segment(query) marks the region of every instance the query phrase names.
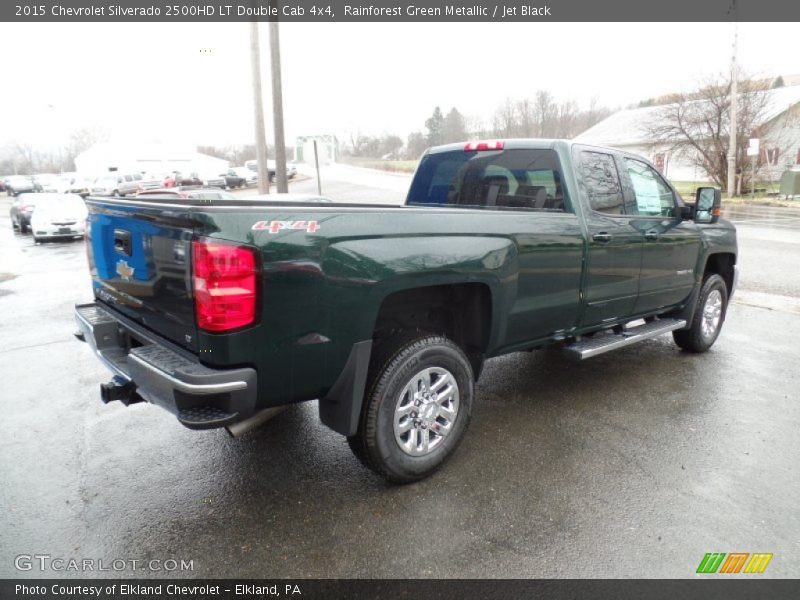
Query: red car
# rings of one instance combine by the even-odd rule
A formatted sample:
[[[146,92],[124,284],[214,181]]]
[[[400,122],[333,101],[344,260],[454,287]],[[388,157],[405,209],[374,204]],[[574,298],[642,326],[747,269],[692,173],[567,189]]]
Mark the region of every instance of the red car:
[[[163,187],[168,188],[179,186],[202,186],[203,182],[195,173],[185,174],[175,171],[168,175],[167,175],[163,182]]]

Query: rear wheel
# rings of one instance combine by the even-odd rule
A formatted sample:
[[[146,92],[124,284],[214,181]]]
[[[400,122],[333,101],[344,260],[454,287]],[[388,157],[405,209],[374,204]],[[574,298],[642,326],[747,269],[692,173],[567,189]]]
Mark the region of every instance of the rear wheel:
[[[436,471],[457,447],[469,423],[474,392],[474,377],[469,361],[460,348],[446,337],[416,333],[387,340],[377,350],[371,364],[368,386],[357,434],[347,439],[354,453],[365,465],[391,482],[406,483],[421,479]]]
[[[694,316],[688,329],[673,331],[673,339],[678,346],[689,352],[700,353],[707,351],[715,342],[720,332],[726,313],[728,298],[727,286],[721,276],[717,274],[710,274],[705,278],[698,297]]]
[[[29,228],[27,224],[24,221],[20,220],[18,224],[19,225],[19,229],[22,234],[26,234],[28,232]]]

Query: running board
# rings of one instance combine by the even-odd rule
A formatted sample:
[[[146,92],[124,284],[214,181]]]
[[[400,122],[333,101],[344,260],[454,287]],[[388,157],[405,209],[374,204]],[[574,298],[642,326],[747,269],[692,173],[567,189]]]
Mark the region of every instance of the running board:
[[[659,319],[633,328],[625,329],[620,334],[602,334],[576,342],[565,347],[566,354],[581,360],[587,359],[606,352],[627,346],[668,333],[686,326],[686,321],[677,319]]]

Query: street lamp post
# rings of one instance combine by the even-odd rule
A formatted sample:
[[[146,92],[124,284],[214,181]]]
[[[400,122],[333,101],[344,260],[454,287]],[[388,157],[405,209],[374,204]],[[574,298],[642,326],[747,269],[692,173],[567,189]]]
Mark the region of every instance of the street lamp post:
[[[728,167],[727,174],[727,190],[729,199],[735,196],[736,185],[736,172],[737,118],[738,91],[737,78],[738,80],[737,64],[738,27],[735,24],[731,70],[730,107],[730,135],[727,162]]]
[[[269,181],[267,165],[267,148],[263,107],[261,78],[259,34],[257,21],[252,21],[250,30],[251,44],[251,61],[253,84],[253,95],[255,118],[255,132],[258,184],[259,194],[269,194]]]

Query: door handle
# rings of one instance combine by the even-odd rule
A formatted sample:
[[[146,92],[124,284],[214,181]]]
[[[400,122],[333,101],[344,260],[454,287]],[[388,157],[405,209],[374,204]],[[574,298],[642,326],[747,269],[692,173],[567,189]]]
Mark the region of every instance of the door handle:
[[[651,230],[646,232],[644,236],[647,241],[657,241],[659,237],[659,233],[655,230]]]
[[[593,234],[592,238],[594,241],[604,243],[610,242],[612,239],[612,235],[608,233],[604,232]]]

